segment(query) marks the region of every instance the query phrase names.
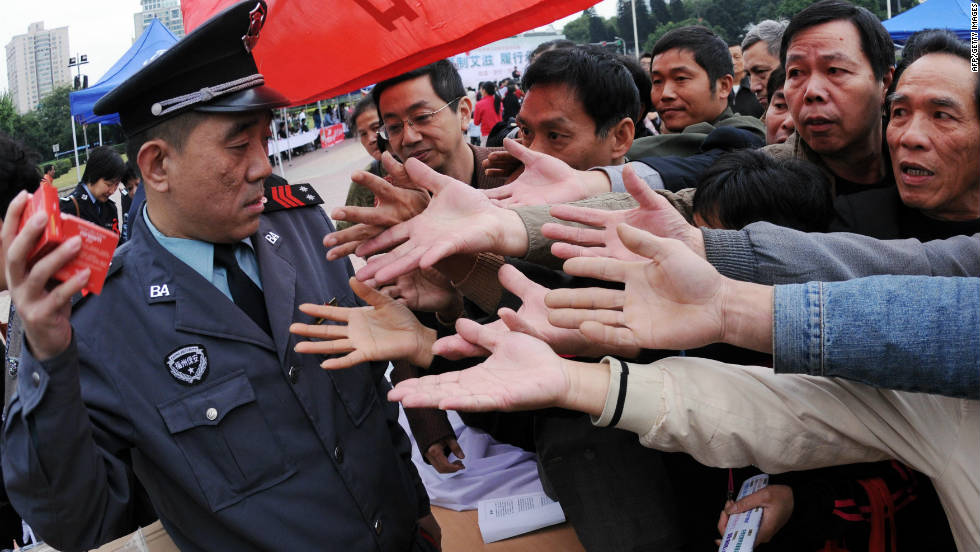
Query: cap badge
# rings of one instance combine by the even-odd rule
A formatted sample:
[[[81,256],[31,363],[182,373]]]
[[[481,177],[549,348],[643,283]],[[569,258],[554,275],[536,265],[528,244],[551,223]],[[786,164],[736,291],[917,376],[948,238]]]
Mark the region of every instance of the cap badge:
[[[267,10],[265,3],[259,2],[256,6],[249,14],[250,21],[248,31],[242,38],[243,44],[246,51],[250,53],[258,41],[259,32],[264,24]]]

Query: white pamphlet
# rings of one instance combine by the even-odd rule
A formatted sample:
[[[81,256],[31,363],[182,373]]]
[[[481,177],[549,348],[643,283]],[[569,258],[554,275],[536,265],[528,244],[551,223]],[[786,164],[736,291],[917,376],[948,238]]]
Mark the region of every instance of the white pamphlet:
[[[755,508],[751,510],[730,516],[724,533],[722,537],[719,552],[752,552],[761,522],[763,512],[762,508]],[[739,500],[767,486],[769,476],[765,474],[760,474],[745,481],[741,487],[736,500]]]
[[[478,523],[484,543],[494,542],[564,522],[565,517],[560,504],[552,500],[543,493],[536,493],[483,500],[478,503]]]

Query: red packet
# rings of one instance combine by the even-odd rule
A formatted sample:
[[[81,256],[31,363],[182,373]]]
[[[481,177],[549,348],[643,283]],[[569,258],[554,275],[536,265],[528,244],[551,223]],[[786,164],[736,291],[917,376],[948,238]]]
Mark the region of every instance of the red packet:
[[[78,235],[82,238],[81,248],[77,256],[59,270],[53,277],[58,280],[65,281],[85,268],[91,269],[91,273],[83,291],[97,294],[101,292],[119,236],[114,232],[74,216],[61,214],[59,206],[58,192],[50,185],[42,184],[32,197],[21,219],[21,229],[34,213],[42,211],[47,213],[48,219],[43,233],[36,248],[29,256],[29,263],[34,262],[71,237]]]

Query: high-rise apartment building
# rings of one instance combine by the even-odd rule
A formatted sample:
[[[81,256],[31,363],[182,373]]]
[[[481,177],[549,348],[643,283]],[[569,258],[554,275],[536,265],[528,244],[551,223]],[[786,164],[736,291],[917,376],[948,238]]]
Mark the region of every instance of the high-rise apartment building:
[[[14,36],[6,46],[6,56],[8,83],[8,88],[17,111],[23,114],[36,108],[40,101],[57,87],[71,82],[71,71],[68,67],[69,59],[68,26],[45,30],[43,22],[36,22],[29,25],[27,34]]]
[[[134,14],[134,26],[135,32],[134,39],[139,37],[154,18],[159,19],[162,24],[166,27],[179,39],[185,35],[181,10],[180,9],[180,0],[139,0],[144,11]]]

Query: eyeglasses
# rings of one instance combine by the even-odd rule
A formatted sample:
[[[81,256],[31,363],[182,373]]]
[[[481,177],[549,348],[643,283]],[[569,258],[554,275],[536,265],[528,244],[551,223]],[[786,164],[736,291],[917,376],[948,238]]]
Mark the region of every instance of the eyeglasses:
[[[403,120],[399,119],[396,123],[383,123],[378,130],[378,134],[384,139],[389,141],[400,136],[404,132],[405,123],[417,130],[424,128],[431,124],[436,115],[454,103],[462,99],[462,96],[449,102],[440,108],[434,111],[420,113]]]

